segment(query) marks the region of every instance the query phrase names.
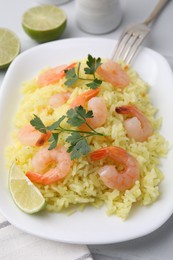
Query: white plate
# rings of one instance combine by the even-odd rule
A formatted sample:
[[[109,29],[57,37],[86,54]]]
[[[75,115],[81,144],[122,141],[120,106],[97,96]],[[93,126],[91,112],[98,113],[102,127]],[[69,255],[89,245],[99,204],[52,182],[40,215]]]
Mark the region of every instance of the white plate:
[[[173,130],[173,122],[172,118],[173,104],[172,100],[173,94],[173,79],[172,72],[166,60],[159,54],[149,49],[144,48],[135,61],[134,67],[145,81],[152,85],[150,93],[154,105],[159,108],[160,113],[163,117],[163,126],[161,131],[170,143],[171,149],[167,157],[163,162],[162,168],[165,178],[160,187],[162,195],[153,205],[146,207],[137,207],[133,209],[129,219],[124,222],[116,216],[107,217],[104,208],[100,209],[88,208],[81,212],[68,216],[64,214],[53,214],[45,212],[35,215],[28,215],[20,211],[13,202],[8,189],[7,178],[8,173],[5,168],[4,161],[4,148],[9,142],[10,130],[12,126],[12,121],[20,96],[19,92],[21,87],[22,82],[30,79],[36,75],[38,71],[45,67],[69,62],[74,59],[80,59],[86,57],[89,53],[96,57],[111,57],[115,44],[113,40],[94,38],[79,38],[77,39],[62,40],[37,46],[19,55],[12,64],[7,72],[1,88],[0,111],[1,126],[0,129],[0,209],[2,213],[12,224],[29,233],[45,238],[58,241],[83,244],[102,244],[119,242],[141,237],[155,230],[163,224],[171,215],[173,211],[173,164],[171,161],[171,156],[173,159],[173,152],[172,148],[173,140],[172,136]]]

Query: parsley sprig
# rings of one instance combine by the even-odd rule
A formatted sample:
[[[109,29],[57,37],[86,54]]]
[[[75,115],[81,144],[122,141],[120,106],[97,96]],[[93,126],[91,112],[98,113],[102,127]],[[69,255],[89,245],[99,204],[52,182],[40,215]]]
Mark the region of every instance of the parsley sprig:
[[[94,89],[98,88],[101,85],[102,81],[97,78],[95,74],[97,69],[101,64],[101,60],[102,59],[98,58],[97,59],[93,57],[89,54],[86,61],[87,67],[84,68],[84,70],[85,74],[90,75],[92,75],[93,79],[91,79],[91,82],[86,84],[89,88]],[[78,65],[77,72],[76,74],[75,68],[69,69],[70,70],[65,70],[66,78],[66,80],[64,84],[69,87],[72,87],[77,81],[78,80],[87,80],[89,79],[80,77],[80,70],[81,64],[79,61]]]
[[[78,158],[83,155],[85,155],[90,152],[90,147],[87,140],[88,137],[99,135],[100,136],[106,136],[106,135],[98,132],[93,129],[87,122],[87,118],[93,118],[93,114],[92,110],[87,112],[82,106],[77,106],[77,107],[69,109],[66,114],[61,117],[56,121],[52,124],[48,126],[45,126],[41,119],[36,115],[34,115],[34,117],[30,122],[31,125],[35,127],[35,129],[40,131],[41,132],[46,134],[47,131],[51,131],[52,134],[48,141],[50,142],[49,150],[53,149],[57,146],[59,137],[60,134],[64,132],[69,132],[69,136],[66,138],[66,142],[70,144],[67,151],[72,154],[71,155],[71,160]],[[77,130],[73,127],[79,127],[83,124],[86,124],[89,128],[92,131],[85,131]],[[61,123],[66,119],[68,124],[71,128],[65,128],[61,126]]]

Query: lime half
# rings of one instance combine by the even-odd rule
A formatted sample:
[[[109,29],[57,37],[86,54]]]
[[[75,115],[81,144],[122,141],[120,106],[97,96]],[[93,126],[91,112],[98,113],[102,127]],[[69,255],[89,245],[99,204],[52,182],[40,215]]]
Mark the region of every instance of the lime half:
[[[59,38],[65,29],[67,21],[66,15],[64,11],[58,7],[51,5],[42,5],[31,8],[23,14],[22,20],[22,24],[23,28],[28,35],[35,40],[39,42],[45,42],[55,40]]]
[[[37,187],[33,185],[33,183],[27,178],[23,172],[17,165],[13,164],[10,170],[9,177],[9,188],[14,201],[19,208],[26,213],[32,214],[33,213],[40,211],[45,205],[45,200],[41,193]]]
[[[0,28],[0,69],[4,69],[8,67],[9,65],[13,60],[19,53],[20,49],[20,41],[16,34],[8,29],[6,28]]]

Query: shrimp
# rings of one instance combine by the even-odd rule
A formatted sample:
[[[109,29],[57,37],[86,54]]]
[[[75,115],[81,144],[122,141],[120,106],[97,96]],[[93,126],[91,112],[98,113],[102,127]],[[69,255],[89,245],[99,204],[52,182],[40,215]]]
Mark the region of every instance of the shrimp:
[[[18,134],[18,138],[21,143],[25,145],[34,146],[41,146],[50,138],[51,134],[50,130],[49,132],[48,130],[46,134],[45,134],[41,132],[40,131],[35,129],[32,125],[27,125],[25,126],[19,130]]]
[[[101,126],[105,124],[107,117],[107,108],[104,99],[101,97],[92,97],[88,102],[88,110],[92,110],[93,114],[93,117],[91,118],[87,118],[86,120],[89,125],[94,129]],[[86,124],[84,124],[79,128],[86,131],[91,130]]]
[[[52,68],[46,71],[40,75],[39,76],[37,80],[37,82],[38,86],[42,87],[44,86],[48,86],[46,85],[52,84],[56,82],[65,76],[65,74],[64,70],[68,70],[72,68],[77,64],[75,63],[73,63],[69,65],[61,65],[54,68]]]
[[[113,86],[121,88],[124,88],[129,85],[130,81],[130,80],[127,74],[121,67],[119,64],[113,61],[110,60],[102,64],[98,67],[96,71],[98,75],[106,81],[112,84]]]
[[[143,142],[147,140],[149,136],[150,136],[153,134],[153,130],[151,125],[150,123],[143,113],[134,106],[130,105],[126,105],[126,106],[117,107],[116,110],[117,113],[122,114],[126,114],[132,116],[131,118],[127,118],[124,123],[125,128],[127,132],[128,137],[133,138],[137,141]]]
[[[85,92],[76,98],[71,105],[71,107],[79,106],[80,105],[84,107],[88,100],[88,110],[92,110],[93,114],[93,117],[91,118],[87,118],[86,121],[92,128],[96,128],[101,126],[106,122],[107,116],[107,108],[104,99],[101,97],[96,97],[96,95],[100,92],[100,88],[98,88],[94,90],[90,90],[86,92]],[[92,130],[85,124],[84,124],[80,126],[80,129],[83,130],[87,131]]]
[[[57,182],[65,178],[69,172],[70,171],[71,163],[70,155],[67,151],[65,147],[61,146],[59,146],[54,149],[50,150],[47,149],[49,148],[44,148],[36,153],[31,162],[32,165],[35,170],[34,172],[28,171],[25,175],[33,182],[45,185],[49,185]],[[56,166],[52,168],[51,169],[47,170],[52,164]]]
[[[56,108],[66,103],[66,102],[69,98],[71,94],[70,92],[62,92],[64,93],[59,93],[52,96],[49,101],[50,106],[53,106],[51,107]]]
[[[120,191],[124,191],[133,187],[135,183],[139,178],[140,174],[140,169],[138,161],[125,150],[122,148],[114,146],[110,146],[110,147],[103,148],[95,151],[90,154],[90,157],[92,161],[99,160],[106,158],[110,158],[111,159],[116,163],[120,164],[124,166],[124,170],[122,171],[117,171],[117,170],[114,165],[106,165],[100,168],[98,174],[99,174],[101,179],[107,187],[111,188],[112,189],[116,189]]]

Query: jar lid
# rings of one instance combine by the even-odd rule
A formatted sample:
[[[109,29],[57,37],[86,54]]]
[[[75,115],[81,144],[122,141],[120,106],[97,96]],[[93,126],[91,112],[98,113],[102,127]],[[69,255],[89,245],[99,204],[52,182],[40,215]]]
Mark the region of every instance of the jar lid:
[[[78,0],[77,3],[81,8],[84,8],[94,12],[102,12],[102,11],[106,12],[108,11],[118,3],[119,5],[119,0]]]

